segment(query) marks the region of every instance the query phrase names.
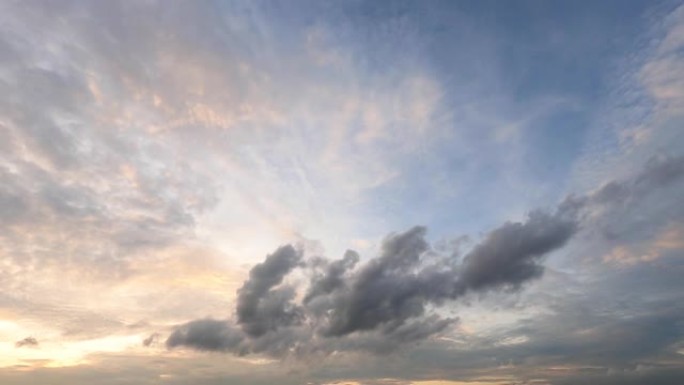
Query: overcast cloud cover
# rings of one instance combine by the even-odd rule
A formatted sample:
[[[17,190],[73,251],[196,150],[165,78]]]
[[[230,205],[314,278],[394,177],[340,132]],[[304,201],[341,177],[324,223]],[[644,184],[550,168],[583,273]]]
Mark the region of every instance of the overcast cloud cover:
[[[293,1],[3,1],[0,9],[0,384],[334,384],[503,385],[628,384],[681,385],[684,373],[684,4],[680,1]]]

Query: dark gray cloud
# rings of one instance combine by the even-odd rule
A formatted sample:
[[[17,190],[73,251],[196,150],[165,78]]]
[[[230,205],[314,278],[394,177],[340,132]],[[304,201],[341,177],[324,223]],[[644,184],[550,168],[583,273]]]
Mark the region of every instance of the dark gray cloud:
[[[430,259],[429,246],[425,239],[425,228],[417,227],[404,233],[388,237],[383,244],[381,255],[367,264],[352,277],[349,288],[335,293],[323,333],[332,336],[340,336],[360,330],[371,330],[379,327],[392,329],[402,325],[409,319],[423,315],[427,304],[439,305],[445,300],[454,299],[470,291],[478,291],[499,288],[510,288],[517,289],[525,282],[540,276],[543,271],[540,259],[548,253],[563,246],[577,230],[578,225],[575,218],[559,212],[553,216],[536,210],[522,223],[507,223],[494,230],[465,256],[462,266],[455,267],[448,259],[437,260],[437,264],[421,264],[421,258]]]
[[[231,351],[235,353],[260,352],[276,355],[284,354],[360,350],[385,353],[408,343],[419,342],[444,331],[459,320],[455,318],[444,318],[429,310],[428,306],[440,306],[471,291],[495,290],[500,288],[518,289],[527,281],[538,277],[542,274],[541,257],[564,245],[577,230],[577,222],[559,210],[555,215],[535,211],[522,223],[507,223],[494,230],[469,252],[460,266],[452,261],[453,253],[440,254],[434,251],[426,239],[426,228],[418,226],[401,233],[391,234],[383,240],[379,255],[355,270],[359,255],[353,251],[347,251],[342,259],[330,262],[318,258],[312,263],[323,271],[314,274],[300,304],[294,302],[296,295],[294,287],[283,284],[284,278],[296,268],[303,267],[301,253],[289,245],[281,247],[250,271],[249,278],[239,290],[236,310],[237,324],[244,334],[239,339],[231,321],[193,321],[178,328],[166,342],[169,348],[183,346],[205,350]]]
[[[231,327],[228,322],[210,319],[201,319],[189,322],[179,327],[170,335],[166,341],[166,345],[171,348],[182,346],[204,351],[235,351],[244,338],[244,334],[238,329]]]
[[[529,280],[540,276],[543,271],[540,258],[552,251],[561,247],[574,235],[578,228],[577,220],[571,216],[564,216],[561,211],[554,216],[540,211],[535,211],[530,214],[526,222],[522,223],[506,223],[493,231],[465,257],[460,273],[460,283],[466,288],[472,290],[481,290],[490,288],[507,287],[517,288],[523,283]]]
[[[142,345],[146,347],[148,347],[152,345],[159,339],[160,335],[159,333],[153,333],[148,337],[143,340]]]
[[[370,261],[351,277],[347,288],[332,291],[326,318],[323,333],[328,336],[341,336],[357,331],[376,329],[378,326],[397,327],[410,318],[420,316],[424,313],[424,306],[431,294],[424,272],[419,271],[420,256],[430,248],[424,237],[427,230],[423,227],[415,227],[403,233],[391,235],[384,240],[379,257]]]
[[[15,346],[16,348],[27,347],[36,347],[40,344],[39,343],[37,339],[33,337],[27,337],[23,339],[16,342],[15,341]]]
[[[328,264],[323,260],[325,266],[325,270],[323,274],[315,276],[311,283],[307,293],[304,298],[303,303],[306,304],[320,295],[327,295],[345,285],[344,274],[358,263],[359,257],[358,253],[352,250],[347,250],[343,258]]]
[[[294,288],[283,284],[284,278],[294,269],[302,265],[302,252],[289,245],[285,245],[266,257],[265,261],[253,267],[250,271],[249,278],[238,291],[236,308],[237,322],[222,320],[203,319],[189,322],[177,328],[166,341],[167,348],[183,346],[200,350],[232,352],[236,354],[265,353],[272,355],[283,355],[296,344],[307,337],[298,329],[304,318],[303,308],[293,302],[296,293]]]
[[[250,272],[249,278],[238,291],[237,306],[236,310],[238,323],[249,336],[260,336],[271,330],[275,330],[282,326],[289,326],[298,323],[302,317],[300,308],[294,305],[291,301],[294,297],[295,291],[292,287],[273,288],[282,283],[284,277],[301,263],[301,254],[292,245],[287,245],[280,248],[266,258],[264,262],[255,266]]]

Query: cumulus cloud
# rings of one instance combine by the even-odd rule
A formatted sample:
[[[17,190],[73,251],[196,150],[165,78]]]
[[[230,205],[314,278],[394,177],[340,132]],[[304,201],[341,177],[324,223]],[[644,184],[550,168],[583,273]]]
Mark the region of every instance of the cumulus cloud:
[[[325,272],[322,274],[313,278],[307,293],[303,301],[305,305],[317,297],[322,295],[326,295],[344,286],[345,284],[343,275],[357,264],[360,258],[358,253],[352,250],[347,250],[343,258],[328,264],[323,260],[325,264]]]
[[[237,310],[238,323],[249,336],[260,336],[271,330],[275,330],[282,326],[290,326],[300,321],[301,315],[300,308],[291,303],[295,293],[292,287],[284,287],[277,289],[272,289],[281,283],[284,277],[298,265],[301,259],[301,254],[291,244],[280,248],[266,258],[264,262],[255,266],[250,272],[249,278],[238,291]]]
[[[444,331],[459,320],[440,316],[428,307],[438,307],[467,293],[504,288],[519,289],[524,283],[541,275],[543,268],[540,262],[543,256],[563,246],[578,228],[575,219],[559,210],[553,214],[535,211],[522,223],[507,223],[494,230],[467,254],[460,265],[453,260],[453,253],[440,254],[426,240],[426,227],[417,226],[404,232],[391,234],[383,240],[378,256],[357,267],[360,256],[350,249],[341,259],[330,262],[320,257],[308,262],[318,270],[312,276],[299,304],[295,302],[295,287],[283,284],[284,278],[297,268],[304,269],[301,252],[290,245],[282,246],[251,270],[248,279],[238,291],[235,323],[228,320],[196,320],[178,327],[167,340],[167,347],[172,348],[183,346],[200,350],[229,351],[240,354],[262,352],[275,354],[361,350],[376,352],[387,352],[407,343],[418,342]]]
[[[517,287],[528,280],[541,276],[544,267],[540,264],[540,258],[546,254],[564,245],[577,231],[578,223],[574,217],[565,217],[561,214],[552,215],[539,211],[533,211],[525,223],[506,223],[490,233],[484,241],[476,246],[465,258],[460,274],[461,283],[467,288],[473,290],[480,290],[499,287]]]
[[[179,346],[184,346],[203,351],[231,351],[237,348],[245,337],[238,329],[232,328],[227,322],[210,319],[201,319],[189,322],[177,328],[169,337],[166,342],[166,345],[171,348]]]
[[[431,297],[418,265],[421,257],[428,249],[428,243],[424,240],[426,229],[422,227],[415,227],[403,233],[391,235],[384,240],[380,255],[362,267],[351,279],[347,289],[339,289],[330,293],[329,308],[327,308],[323,333],[329,336],[339,336],[362,330],[373,330],[379,326],[393,323],[390,328],[401,325],[406,320],[423,314],[425,301]]]

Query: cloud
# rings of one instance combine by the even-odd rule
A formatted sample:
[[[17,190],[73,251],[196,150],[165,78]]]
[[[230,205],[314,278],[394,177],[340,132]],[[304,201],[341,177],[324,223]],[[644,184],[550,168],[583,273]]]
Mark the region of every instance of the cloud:
[[[604,183],[598,188],[584,195],[570,195],[560,204],[560,209],[580,216],[585,233],[591,238],[598,239],[602,242],[613,242],[613,247],[624,248],[626,243],[642,243],[647,242],[666,226],[680,224],[684,215],[684,207],[674,203],[679,195],[684,177],[684,156],[659,155],[650,157],[637,173],[625,178],[612,179]]]
[[[600,313],[591,311],[587,307],[592,305],[588,302],[580,301],[553,307],[554,313],[532,320],[524,320],[521,327],[510,331],[527,336],[527,341],[511,349],[504,355],[514,359],[536,357],[541,361],[551,362],[560,357],[577,365],[599,365],[609,368],[617,368],[659,357],[677,358],[676,345],[684,335],[680,320],[681,306],[668,307],[664,304],[647,304],[648,312],[627,316],[605,309]]]
[[[159,333],[154,333],[152,334],[143,340],[142,345],[146,347],[148,347],[152,345],[159,339],[160,335]]]
[[[415,227],[403,233],[390,235],[383,242],[380,255],[365,265],[351,277],[347,288],[339,289],[329,294],[328,308],[323,333],[328,336],[341,336],[357,331],[372,330],[382,325],[392,328],[400,325],[409,318],[420,316],[424,313],[424,303],[430,295],[423,277],[419,277],[420,271],[416,271],[422,255],[429,247],[424,238],[426,230],[424,227]]]
[[[640,80],[652,98],[658,101],[660,109],[670,113],[679,114],[684,106],[684,83],[678,75],[684,68],[684,62],[682,54],[682,47],[684,47],[684,28],[684,9],[680,6],[664,18],[661,28],[663,28],[662,35],[656,40],[657,48],[653,56],[644,64],[639,73]]]
[[[425,239],[425,228],[416,227],[404,233],[393,235],[385,239],[380,256],[367,264],[352,277],[347,289],[333,292],[323,333],[329,336],[341,336],[361,330],[371,330],[380,327],[386,332],[390,333],[410,319],[423,316],[427,304],[441,305],[445,300],[453,300],[468,292],[502,288],[519,289],[523,283],[540,276],[543,271],[540,259],[545,255],[563,246],[576,232],[578,225],[575,218],[559,212],[553,215],[536,210],[522,223],[507,223],[492,231],[465,256],[462,265],[455,267],[448,257],[430,261],[429,246]],[[421,265],[422,257],[432,264]]]
[[[33,337],[27,337],[23,339],[16,342],[15,341],[15,346],[16,348],[29,347],[38,347],[39,343],[37,339]]]
[[[484,290],[489,288],[508,287],[516,288],[526,281],[541,276],[544,267],[540,264],[540,258],[550,252],[563,246],[576,232],[578,228],[577,220],[571,216],[567,217],[561,212],[552,215],[539,211],[532,211],[525,223],[507,223],[493,231],[464,258],[464,263],[460,273],[460,283],[470,290]]]
[[[237,306],[237,321],[248,335],[258,337],[271,330],[275,330],[283,326],[288,326],[298,323],[301,317],[299,308],[290,303],[295,294],[293,289],[288,287],[272,290],[273,287],[280,284],[285,276],[300,263],[301,255],[293,246],[288,245],[280,248],[266,258],[264,262],[255,266],[250,272],[249,278],[238,291]]]
[[[607,373],[570,374],[564,377],[554,379],[552,385],[571,385],[581,383],[589,383],[599,385],[639,385],[643,384],[658,385],[677,385],[681,383],[681,379],[684,374],[684,369],[677,367],[651,366],[645,365],[619,371],[610,371]]]
[[[229,351],[240,354],[263,352],[277,355],[293,353],[330,352],[340,350],[365,350],[375,352],[388,352],[408,343],[419,342],[442,332],[459,320],[455,318],[444,318],[427,309],[429,305],[439,307],[468,293],[501,289],[520,289],[525,282],[540,276],[543,270],[540,258],[564,245],[577,229],[576,220],[560,210],[554,215],[535,210],[524,223],[506,223],[491,232],[465,256],[461,265],[454,263],[453,253],[441,254],[435,251],[426,240],[426,228],[418,226],[401,233],[389,234],[382,243],[379,255],[356,269],[359,255],[350,249],[340,260],[329,262],[319,257],[309,262],[320,272],[313,274],[300,304],[293,302],[297,294],[292,286],[282,284],[285,277],[297,268],[303,268],[301,253],[290,245],[282,246],[250,271],[249,278],[238,291],[235,323],[229,320],[196,320],[180,326],[167,340],[167,346],[173,348],[182,346],[203,350]],[[240,326],[243,334],[236,332]]]
[[[206,351],[232,351],[236,349],[244,339],[243,333],[238,329],[231,328],[227,322],[210,319],[202,319],[189,322],[179,327],[170,335],[166,341],[166,345],[170,348],[181,346],[189,347],[194,349]]]
[[[63,3],[30,7],[2,6],[0,41],[2,59],[0,92],[13,96],[0,105],[0,257],[7,268],[0,272],[5,290],[1,300],[44,328],[71,341],[121,331],[121,325],[135,321],[152,317],[196,317],[218,297],[227,302],[233,286],[223,282],[242,272],[228,255],[264,255],[269,245],[292,241],[294,233],[352,227],[361,191],[381,185],[399,172],[398,156],[416,150],[419,138],[430,139],[431,121],[440,104],[441,86],[429,71],[399,57],[391,69],[369,75],[357,43],[336,34],[327,22],[313,25],[303,20],[284,24],[280,14],[258,4],[212,7],[179,5],[162,10],[153,3],[127,6],[115,3],[75,6]],[[257,278],[243,287],[236,328],[254,339],[253,350],[266,349],[276,330],[284,342],[295,338],[291,332],[301,321],[297,289],[279,285],[260,291]],[[227,251],[220,266],[202,283],[222,290],[200,292],[194,270],[169,270],[172,252],[201,243]],[[335,51],[343,59],[335,69],[310,61],[311,57]],[[306,38],[313,29],[323,32],[323,40],[309,47]],[[336,285],[334,266],[320,290]],[[289,58],[276,67],[272,54]],[[126,292],[126,300],[116,296],[114,287]],[[93,292],[112,300],[91,300]],[[400,24],[393,32],[408,34]],[[64,279],[80,283],[65,287]],[[49,34],[35,30],[38,24]]]
[[[360,257],[358,253],[352,250],[347,250],[343,258],[331,263],[325,263],[325,270],[323,274],[313,278],[307,293],[302,301],[305,305],[319,296],[329,294],[345,285],[344,275],[348,270],[353,269],[358,262]]]
[[[614,205],[627,203],[631,200],[640,199],[652,192],[675,183],[684,175],[684,155],[674,156],[661,156],[651,157],[647,162],[644,168],[635,176],[629,179],[620,181],[614,180],[607,183],[587,197],[592,204],[603,205]]]

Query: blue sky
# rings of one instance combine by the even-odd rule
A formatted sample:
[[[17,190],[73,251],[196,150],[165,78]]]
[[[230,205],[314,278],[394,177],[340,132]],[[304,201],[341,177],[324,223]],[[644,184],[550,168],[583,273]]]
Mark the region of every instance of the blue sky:
[[[0,382],[10,384],[51,383],[146,384],[288,383],[333,384],[675,384],[684,374],[683,288],[684,190],[684,7],[680,1],[347,1],[51,2],[7,2],[0,5],[0,291]]]

